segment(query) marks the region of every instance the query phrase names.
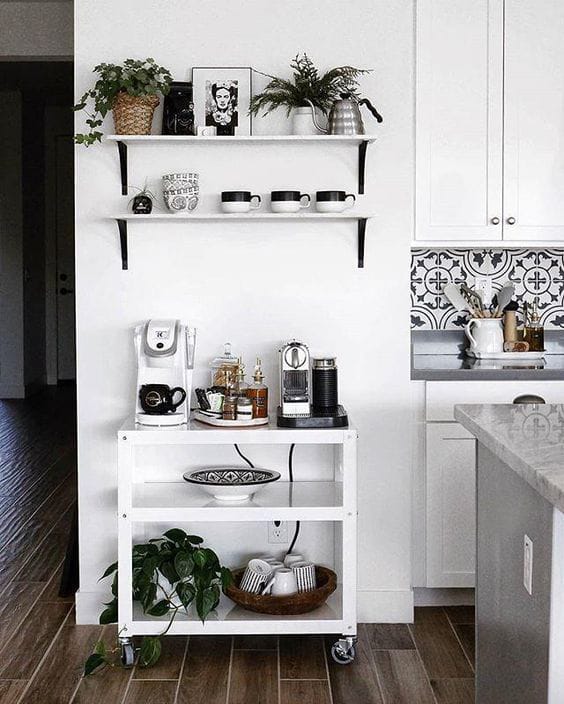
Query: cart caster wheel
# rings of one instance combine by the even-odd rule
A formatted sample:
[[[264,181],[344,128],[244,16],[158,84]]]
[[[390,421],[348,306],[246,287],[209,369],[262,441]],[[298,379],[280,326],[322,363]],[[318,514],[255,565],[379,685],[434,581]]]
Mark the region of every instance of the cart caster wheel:
[[[127,668],[133,667],[135,660],[135,653],[134,648],[132,643],[123,643],[121,646],[121,662],[124,667]]]
[[[352,663],[354,661],[356,653],[354,645],[349,645],[345,642],[340,640],[333,644],[331,651],[332,659],[338,664],[344,665]]]

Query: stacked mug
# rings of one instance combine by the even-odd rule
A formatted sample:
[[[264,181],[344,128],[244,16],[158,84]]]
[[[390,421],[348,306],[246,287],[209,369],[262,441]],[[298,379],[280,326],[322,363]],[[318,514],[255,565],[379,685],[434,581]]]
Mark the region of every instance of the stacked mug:
[[[171,211],[175,213],[191,212],[197,207],[199,200],[199,174],[192,172],[180,172],[176,173],[166,174],[162,176],[163,196],[166,207]]]
[[[270,594],[274,596],[284,596],[311,591],[316,588],[315,565],[304,560],[302,555],[291,554],[286,556],[284,564],[272,557],[256,558],[250,560],[242,576],[239,588],[243,591],[255,594]]]

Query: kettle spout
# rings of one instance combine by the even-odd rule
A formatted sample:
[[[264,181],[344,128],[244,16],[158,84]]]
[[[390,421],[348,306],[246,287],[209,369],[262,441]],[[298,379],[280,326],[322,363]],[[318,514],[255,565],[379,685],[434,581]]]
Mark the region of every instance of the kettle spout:
[[[311,106],[312,110],[312,118],[315,128],[320,132],[324,134],[329,134],[329,130],[328,130],[324,128],[318,123],[316,115],[316,110],[314,104],[308,99],[306,99],[306,102]]]

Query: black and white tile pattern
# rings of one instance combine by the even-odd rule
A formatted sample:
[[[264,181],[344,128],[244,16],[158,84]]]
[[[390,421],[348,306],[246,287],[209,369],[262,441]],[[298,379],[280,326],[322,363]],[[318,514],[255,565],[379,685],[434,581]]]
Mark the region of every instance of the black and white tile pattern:
[[[507,282],[513,283],[516,291],[516,299],[519,304],[537,299],[542,322],[546,328],[564,328],[564,249],[545,249],[541,250],[521,249],[503,250],[488,249],[413,249],[412,253],[411,272],[411,328],[416,329],[455,329],[463,327],[467,320],[467,314],[455,311],[442,292],[447,283],[466,283],[473,287],[475,276],[491,275],[493,290],[498,290]]]

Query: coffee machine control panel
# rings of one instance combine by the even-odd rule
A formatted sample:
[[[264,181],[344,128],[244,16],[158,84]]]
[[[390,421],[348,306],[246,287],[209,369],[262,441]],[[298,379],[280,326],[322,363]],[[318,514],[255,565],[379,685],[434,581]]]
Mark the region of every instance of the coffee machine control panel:
[[[174,355],[177,351],[179,327],[177,320],[149,320],[146,325],[144,340],[145,352],[148,356],[157,357]]]

